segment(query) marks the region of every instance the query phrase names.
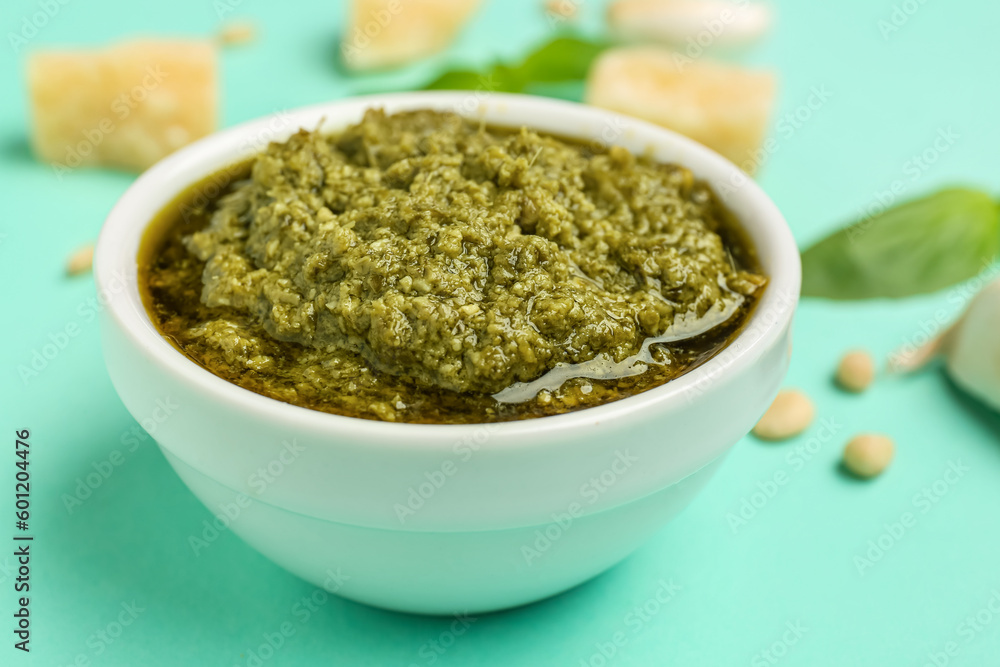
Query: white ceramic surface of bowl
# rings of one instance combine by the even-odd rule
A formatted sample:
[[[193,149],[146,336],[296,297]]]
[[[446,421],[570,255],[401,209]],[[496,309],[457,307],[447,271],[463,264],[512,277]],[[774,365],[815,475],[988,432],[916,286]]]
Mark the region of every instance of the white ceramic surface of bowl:
[[[101,322],[104,353],[111,380],[128,410],[153,434],[175,470],[216,517],[192,528],[194,550],[210,548],[215,530],[231,530],[278,564],[329,591],[373,605],[417,613],[478,613],[532,602],[577,585],[623,559],[690,501],[732,445],[745,435],[774,398],[788,366],[792,320],[800,285],[799,254],[781,213],[757,185],[724,158],[679,135],[635,119],[576,104],[527,96],[454,92],[376,95],[317,105],[253,121],[216,134],[179,151],[142,174],[111,211],[100,237],[94,265],[99,294],[106,303]],[[746,328],[722,353],[679,379],[627,399],[568,414],[492,425],[422,425],[386,423],[325,414],[266,398],[227,382],[187,359],[160,335],[144,309],[137,284],[137,255],[142,234],[154,215],[190,185],[302,127],[335,130],[357,121],[371,106],[393,111],[418,108],[450,110],[497,125],[516,126],[648,152],[657,160],[682,164],[711,185],[749,233],[771,283]]]

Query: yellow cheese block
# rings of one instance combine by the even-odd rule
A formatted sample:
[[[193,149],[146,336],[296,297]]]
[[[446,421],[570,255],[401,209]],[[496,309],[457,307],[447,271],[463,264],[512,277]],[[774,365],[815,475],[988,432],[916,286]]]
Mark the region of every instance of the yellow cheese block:
[[[175,150],[214,131],[217,121],[218,95],[217,53],[209,41],[136,40],[98,50],[38,51],[29,56],[27,76],[33,120],[32,145],[37,157],[56,165],[57,169],[69,169],[84,165],[106,165],[135,170],[143,170]]]
[[[765,137],[775,97],[776,83],[773,74],[689,58],[683,54],[654,47],[634,47],[609,50],[601,55],[589,73],[585,97],[588,103],[644,119],[681,133],[705,145],[726,157],[749,173],[753,172],[761,161],[760,148]]]
[[[478,6],[480,0],[353,0],[349,10],[349,22],[342,39],[342,51],[345,63],[352,69],[361,70],[384,68],[402,65],[441,51],[450,43]]]

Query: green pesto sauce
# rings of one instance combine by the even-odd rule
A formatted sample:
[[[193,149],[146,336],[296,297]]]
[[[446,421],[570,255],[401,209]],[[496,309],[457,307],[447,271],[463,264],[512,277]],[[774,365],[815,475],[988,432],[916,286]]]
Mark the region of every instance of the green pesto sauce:
[[[682,166],[660,164],[620,148],[593,146],[519,129],[485,127],[452,114],[424,110],[390,115],[374,109],[359,123],[333,135],[302,131],[253,158],[196,183],[162,211],[146,233],[138,262],[146,307],[162,333],[183,353],[216,375],[259,394],[316,410],[376,420],[431,423],[481,423],[552,415],[610,402],[665,383],[711,358],[739,331],[766,286],[751,247],[712,191]]]

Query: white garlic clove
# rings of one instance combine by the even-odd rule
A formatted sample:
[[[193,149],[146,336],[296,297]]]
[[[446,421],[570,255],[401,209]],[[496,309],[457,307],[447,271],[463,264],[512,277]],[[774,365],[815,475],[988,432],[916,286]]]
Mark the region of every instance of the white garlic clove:
[[[965,390],[995,408],[1000,410],[1000,278],[982,289],[974,298],[959,322],[949,333],[945,353],[947,371],[954,381]]]
[[[892,372],[905,373],[917,371],[939,356],[944,356],[947,373],[963,390],[1000,411],[1000,277],[987,284],[972,300],[963,314],[941,335],[919,348],[906,347],[894,353],[889,359],[889,368]]]
[[[946,331],[920,347],[906,346],[894,352],[890,357],[888,363],[888,372],[893,373],[903,374],[918,371],[939,356],[944,352],[950,339],[952,332],[957,326],[957,322]]]
[[[725,0],[617,0],[608,8],[607,21],[613,32],[621,38],[635,40],[649,40],[679,47],[690,47],[700,52],[714,47],[727,48],[746,46],[758,40],[769,31],[773,15],[766,4]]]

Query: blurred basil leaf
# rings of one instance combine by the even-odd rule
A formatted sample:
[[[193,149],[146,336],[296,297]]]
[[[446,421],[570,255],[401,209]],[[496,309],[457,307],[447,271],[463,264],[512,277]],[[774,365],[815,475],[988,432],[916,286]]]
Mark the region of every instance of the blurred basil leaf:
[[[593,62],[601,52],[611,44],[604,42],[589,41],[576,38],[560,37],[549,42],[527,56],[519,68],[522,77],[530,83],[550,83],[585,79]]]
[[[446,72],[425,86],[427,90],[481,90],[487,92],[521,93],[527,88],[538,89],[538,84],[546,84],[581,81],[585,78],[593,61],[611,43],[585,40],[579,37],[556,37],[532,52],[519,64],[494,63],[481,71],[467,70],[452,70]]]
[[[432,90],[469,90],[481,87],[486,78],[479,72],[468,70],[453,70],[445,73],[425,87],[425,89]]]
[[[994,261],[1000,248],[1000,213],[996,204],[988,194],[976,190],[955,188],[944,190],[923,198],[910,201],[858,222],[825,238],[803,252],[803,296],[823,297],[833,299],[899,298],[937,291],[975,276]]]

